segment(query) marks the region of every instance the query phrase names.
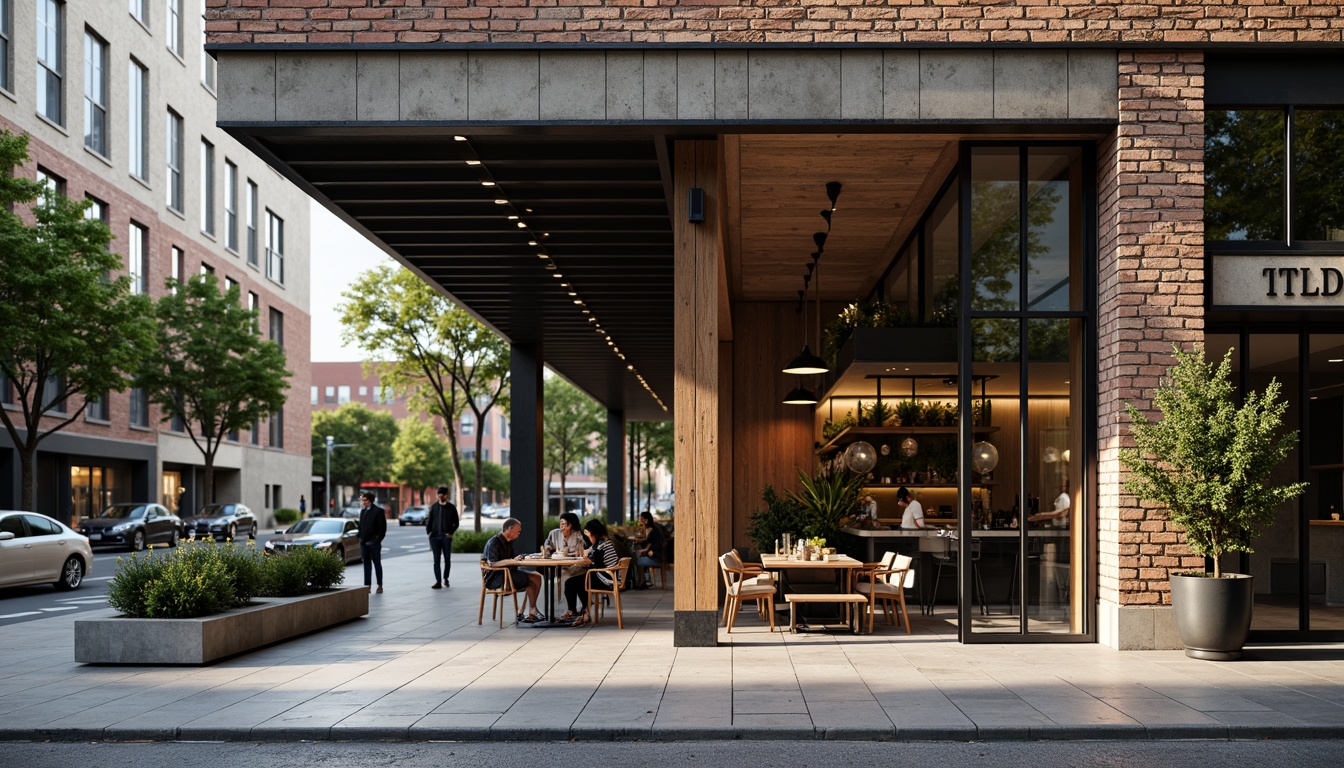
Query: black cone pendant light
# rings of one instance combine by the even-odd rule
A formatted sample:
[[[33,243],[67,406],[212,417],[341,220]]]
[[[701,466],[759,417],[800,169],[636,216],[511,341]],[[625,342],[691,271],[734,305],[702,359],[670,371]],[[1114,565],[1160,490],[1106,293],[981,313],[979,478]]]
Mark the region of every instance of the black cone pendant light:
[[[806,299],[807,289],[813,277],[818,277],[817,298],[817,341],[820,345],[819,261],[830,229],[832,216],[841,187],[840,182],[831,182],[826,185],[827,195],[832,206],[820,213],[827,223],[827,231],[815,233],[813,237],[817,250],[812,256],[812,262],[807,265],[808,270],[804,278],[804,289],[799,292],[799,312],[802,317],[804,343],[801,352],[787,363],[782,372],[797,375],[813,375],[827,373],[830,369],[825,360],[813,352],[807,342],[807,328]],[[818,402],[817,394],[801,383],[785,396],[783,404],[812,405]]]

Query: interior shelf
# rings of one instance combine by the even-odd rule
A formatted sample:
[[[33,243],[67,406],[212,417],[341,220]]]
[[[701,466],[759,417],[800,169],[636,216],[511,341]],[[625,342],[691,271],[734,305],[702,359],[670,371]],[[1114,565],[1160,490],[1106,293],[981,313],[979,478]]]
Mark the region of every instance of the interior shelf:
[[[956,426],[936,427],[920,427],[916,426],[906,427],[866,427],[856,426],[845,429],[816,451],[820,455],[836,450],[840,447],[856,441],[865,436],[915,435],[922,434],[932,434],[955,435],[959,433],[960,427]],[[993,426],[985,427],[977,426],[972,428],[973,435],[985,435],[997,432],[1001,428]]]

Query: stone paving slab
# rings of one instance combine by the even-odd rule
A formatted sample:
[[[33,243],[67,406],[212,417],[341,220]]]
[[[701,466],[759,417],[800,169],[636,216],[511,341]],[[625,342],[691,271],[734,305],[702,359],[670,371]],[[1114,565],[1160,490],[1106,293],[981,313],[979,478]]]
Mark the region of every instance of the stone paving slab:
[[[536,629],[475,621],[480,588],[465,578],[446,591],[426,588],[428,564],[401,557],[387,562],[386,593],[372,596],[367,618],[206,667],[98,667],[73,662],[73,616],[63,615],[6,627],[0,647],[0,740],[118,741],[145,740],[289,741],[294,740],[655,740],[776,739],[892,741],[1335,738],[1344,719],[1344,646],[1253,646],[1241,662],[1219,664],[1190,659],[1176,651],[1118,652],[1096,645],[958,645],[953,627],[944,618],[912,617],[915,634],[880,624],[875,635],[771,633],[748,608],[732,634],[721,631],[719,648],[672,648],[672,592],[654,589],[623,596],[626,627]],[[460,556],[459,568],[474,568],[471,556]]]

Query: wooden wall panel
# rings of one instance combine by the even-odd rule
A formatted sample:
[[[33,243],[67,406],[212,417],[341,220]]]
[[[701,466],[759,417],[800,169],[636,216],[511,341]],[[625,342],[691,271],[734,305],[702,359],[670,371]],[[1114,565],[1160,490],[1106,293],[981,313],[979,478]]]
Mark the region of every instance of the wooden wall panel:
[[[798,377],[781,373],[782,366],[799,352],[798,321],[793,302],[740,302],[733,305],[734,334],[732,370],[732,501],[731,542],[733,546],[749,546],[746,530],[750,513],[761,507],[761,489],[767,482],[781,492],[787,489],[798,489],[797,470],[812,471],[815,462],[813,451],[813,407],[784,405],[781,401],[785,393],[797,384]]]

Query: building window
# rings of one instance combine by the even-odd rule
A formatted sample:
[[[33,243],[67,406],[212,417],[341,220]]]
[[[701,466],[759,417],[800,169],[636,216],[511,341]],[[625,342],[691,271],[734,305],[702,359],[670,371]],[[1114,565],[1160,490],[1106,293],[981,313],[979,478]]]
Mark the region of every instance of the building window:
[[[0,0],[0,89],[12,91],[11,74],[12,69],[10,54],[12,4],[11,0]]]
[[[266,272],[267,277],[280,284],[284,284],[284,221],[268,209],[266,213],[268,234]]]
[[[236,253],[238,249],[237,212],[238,195],[237,182],[237,166],[226,158],[224,179],[225,193],[224,199],[225,225],[224,237],[225,241],[225,248]]]
[[[129,229],[129,241],[128,270],[131,280],[130,290],[134,294],[147,294],[149,289],[149,282],[147,256],[147,232],[146,228],[132,220]]]
[[[66,187],[64,179],[46,169],[39,166],[37,170],[36,180],[43,185],[43,197],[49,200],[58,196],[64,196]]]
[[[166,117],[166,133],[167,143],[166,152],[168,177],[167,194],[167,204],[170,209],[182,213],[183,206],[183,118],[169,108]]]
[[[0,405],[13,405],[13,393],[8,379],[4,372],[0,370]]]
[[[184,250],[174,245],[171,249],[170,269],[171,273],[170,275],[175,284],[183,281],[185,276],[185,255]],[[178,290],[176,284],[172,289],[175,296]]]
[[[169,431],[175,433],[185,433],[185,427],[184,422],[180,415],[175,413],[170,416],[169,423]]]
[[[200,275],[202,276],[213,275],[215,271],[213,267],[203,262],[200,268]]]
[[[149,21],[149,0],[129,0],[129,13],[144,26],[148,27]]]
[[[482,417],[481,425],[482,427],[481,434],[487,436],[491,434],[491,421],[488,414]]]
[[[260,419],[255,419],[250,430],[250,443],[253,445],[260,445]]]
[[[483,461],[490,461],[490,448],[482,448],[482,457]]]
[[[275,412],[269,419],[269,446],[273,448],[283,448],[283,407]]]
[[[100,421],[108,421],[108,395],[105,393],[100,396],[89,398],[86,404],[85,416],[87,420]]]
[[[324,393],[324,404],[336,404],[336,394],[334,386],[326,386]]]
[[[224,283],[226,294],[231,291],[239,290],[239,282],[231,278],[226,276]]]
[[[85,218],[91,220],[98,220],[105,224],[108,224],[108,208],[106,203],[90,195],[86,195],[86,199],[88,206],[85,211]]]
[[[104,157],[109,156],[107,129],[107,99],[108,91],[106,67],[107,61],[107,44],[90,31],[86,30],[85,37],[84,85],[85,107],[84,136],[85,146]]]
[[[217,67],[217,61],[205,50],[203,44],[200,48],[202,69],[201,74],[202,82],[212,93],[216,91]],[[202,21],[202,42],[204,42],[206,5],[206,0],[200,0],[200,17]]]
[[[351,391],[349,386],[342,385],[338,387],[338,394],[337,396],[338,404],[344,404],[350,402],[350,397]]]
[[[474,448],[466,448],[462,450],[462,462],[473,462],[475,457],[475,452]]]
[[[508,432],[508,417],[505,415],[499,415],[499,436],[503,439],[507,439],[509,435]]]
[[[129,65],[128,114],[129,126],[127,140],[129,151],[129,170],[134,177],[147,182],[149,175],[148,163],[147,128],[148,114],[147,103],[148,70],[132,58]]]
[[[181,0],[167,0],[167,20],[166,37],[168,49],[180,59],[183,54],[183,23],[181,9]]]
[[[358,390],[359,397],[363,398],[367,397],[368,393],[368,388],[365,386],[360,386]]]
[[[284,344],[284,329],[283,322],[284,318],[282,312],[272,307],[269,311],[269,339],[277,343],[283,350]]]
[[[472,414],[464,413],[461,418],[460,425],[460,434],[464,436],[469,436],[474,434],[474,419]]]
[[[315,386],[310,386],[311,394],[311,405],[319,405],[319,387]]]
[[[247,263],[254,266],[258,264],[258,187],[252,180],[248,178],[246,194],[247,218]]]
[[[147,428],[149,424],[149,405],[146,391],[141,388],[131,388],[130,393],[130,410],[129,421],[131,426]]]
[[[201,144],[201,231],[211,236],[215,235],[215,218],[214,211],[215,201],[214,178],[214,145],[203,138]]]
[[[500,464],[503,466],[510,466],[510,450],[506,449],[501,449],[500,454]]]
[[[39,114],[58,125],[64,125],[63,101],[63,60],[64,56],[63,23],[64,4],[55,0],[37,0],[37,108]]]
[[[66,400],[64,396],[64,382],[60,377],[52,376],[45,381],[42,396],[42,408],[56,414],[66,414]]]

